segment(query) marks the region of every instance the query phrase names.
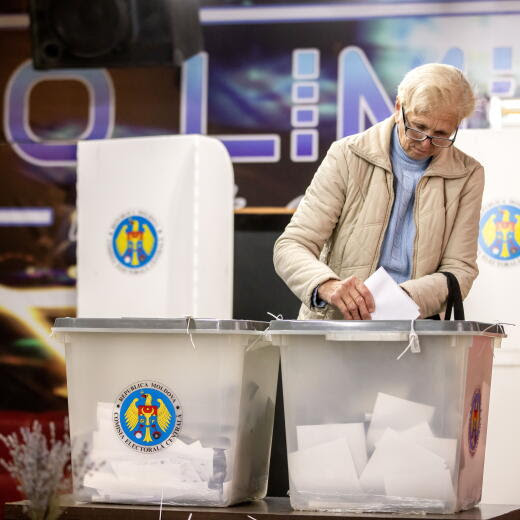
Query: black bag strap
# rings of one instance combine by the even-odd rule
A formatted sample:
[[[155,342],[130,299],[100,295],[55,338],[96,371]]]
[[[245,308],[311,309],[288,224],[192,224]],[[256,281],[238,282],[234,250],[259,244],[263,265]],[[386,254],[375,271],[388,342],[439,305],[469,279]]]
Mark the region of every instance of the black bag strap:
[[[448,291],[448,295],[445,314],[445,320],[450,320],[452,309],[454,310],[454,320],[464,320],[465,318],[462,296],[457,278],[450,272],[440,272],[447,277]]]

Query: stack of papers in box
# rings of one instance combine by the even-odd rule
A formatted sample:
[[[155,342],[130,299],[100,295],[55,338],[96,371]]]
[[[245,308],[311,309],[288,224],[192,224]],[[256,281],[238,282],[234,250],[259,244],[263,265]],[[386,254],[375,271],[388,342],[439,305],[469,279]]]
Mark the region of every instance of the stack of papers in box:
[[[450,472],[445,461],[433,452],[409,440],[402,434],[388,428],[378,442],[376,448],[362,474],[360,480],[364,491],[372,494],[399,497],[433,499],[448,501],[453,498],[453,492]],[[410,475],[414,475],[416,478],[410,479]]]
[[[229,488],[228,482],[222,482],[227,468],[215,468],[215,464],[226,457],[215,457],[215,449],[203,447],[199,441],[188,444],[177,438],[171,446],[158,452],[142,454],[129,448],[116,436],[112,422],[112,403],[98,403],[97,416],[97,430],[93,434],[91,450],[89,455],[94,463],[104,463],[97,469],[87,474],[82,484],[91,491],[93,501],[147,503],[161,502],[168,503],[221,503],[226,501],[225,497]],[[221,475],[220,482],[216,482],[213,476],[217,474]]]
[[[431,406],[384,394],[378,393],[367,434],[363,423],[308,425],[297,426],[297,451],[289,454],[289,471],[293,489],[299,493],[332,497],[357,496],[356,500],[367,495],[376,495],[402,499],[423,499],[450,502],[455,499],[452,478],[456,463],[457,440],[435,437],[430,428],[435,409]]]

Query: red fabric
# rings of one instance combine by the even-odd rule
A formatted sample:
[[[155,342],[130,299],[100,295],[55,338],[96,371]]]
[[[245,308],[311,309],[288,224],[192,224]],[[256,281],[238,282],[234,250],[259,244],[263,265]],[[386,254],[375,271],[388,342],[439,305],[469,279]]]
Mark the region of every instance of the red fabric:
[[[49,430],[49,422],[55,422],[57,438],[61,438],[64,430],[64,419],[67,415],[67,411],[55,411],[40,413],[36,413],[16,411],[6,411],[2,410],[0,413],[0,433],[4,435],[8,435],[14,432],[18,432],[21,427],[28,427],[32,425],[33,421],[38,420],[42,425],[43,432],[48,436]],[[16,488],[16,484],[4,468],[0,465],[0,520],[4,518],[3,511],[3,503],[20,500],[23,498]],[[7,460],[9,456],[8,451],[4,443],[0,441],[0,457]]]

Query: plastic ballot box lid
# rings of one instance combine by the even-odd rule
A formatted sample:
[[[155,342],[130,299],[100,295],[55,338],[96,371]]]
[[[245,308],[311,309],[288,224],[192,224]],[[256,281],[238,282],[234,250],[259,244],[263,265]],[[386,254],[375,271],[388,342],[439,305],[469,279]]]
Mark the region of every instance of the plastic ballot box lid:
[[[129,333],[133,332],[162,333],[221,333],[230,334],[237,333],[242,334],[262,332],[270,326],[268,322],[249,320],[224,320],[209,318],[196,318],[187,316],[182,318],[68,318],[57,318],[52,329],[54,333],[67,332],[96,332],[115,333],[124,332]]]
[[[403,338],[407,337],[412,329],[419,335],[483,335],[493,337],[506,337],[503,325],[496,323],[484,323],[471,321],[451,320],[414,320],[412,324],[410,320],[326,320],[272,320],[269,325],[269,331],[278,334],[289,334],[296,333],[321,335],[323,334],[340,332],[346,334],[351,333],[359,337],[366,337],[372,339],[374,333],[383,333],[388,334],[387,339],[391,341],[398,337]]]

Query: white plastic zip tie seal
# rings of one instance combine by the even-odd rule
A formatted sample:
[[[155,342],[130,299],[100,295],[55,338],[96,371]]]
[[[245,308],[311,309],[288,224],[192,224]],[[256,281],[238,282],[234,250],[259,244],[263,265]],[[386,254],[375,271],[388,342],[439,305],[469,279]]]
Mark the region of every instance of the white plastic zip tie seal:
[[[480,332],[484,333],[494,326],[502,325],[512,326],[516,326],[516,323],[509,323],[497,321],[491,324],[482,331]]]
[[[196,350],[191,331],[189,329],[190,324],[192,317],[190,316],[186,316],[187,323],[186,330],[186,334],[189,335],[190,341],[194,350]]]
[[[261,335],[259,335],[246,347],[246,351],[251,351],[255,349],[255,345],[257,345],[258,344],[260,340],[265,338],[265,335],[268,329],[268,328],[264,330]]]
[[[516,326],[516,323],[511,323],[501,322],[497,320],[497,321],[491,324],[482,331],[480,332],[484,333],[490,329],[491,328],[499,325]],[[493,348],[493,358],[495,358],[495,352]],[[495,340],[496,342],[496,337]]]
[[[257,336],[246,348],[246,351],[249,351],[254,350],[256,345],[258,344],[260,340],[265,340],[266,337],[270,330],[270,324],[262,333],[262,334]],[[275,315],[271,312],[267,312],[268,315],[272,317],[276,320],[283,320],[283,315],[281,314]]]
[[[419,338],[414,328],[414,324],[415,320],[411,320],[411,326],[409,334],[409,342],[407,346],[403,351],[396,359],[400,360],[409,349],[413,353],[420,353],[421,351],[420,345]]]

